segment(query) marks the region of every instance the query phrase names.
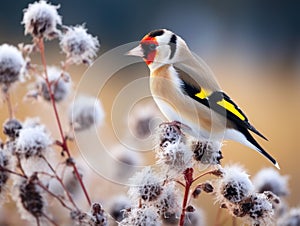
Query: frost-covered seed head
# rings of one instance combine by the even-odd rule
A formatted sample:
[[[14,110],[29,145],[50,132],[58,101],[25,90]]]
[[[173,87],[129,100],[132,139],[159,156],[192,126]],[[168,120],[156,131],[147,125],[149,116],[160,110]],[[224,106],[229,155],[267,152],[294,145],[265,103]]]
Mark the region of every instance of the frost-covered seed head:
[[[6,183],[7,182],[10,175],[7,171],[3,170],[1,170],[2,166],[3,168],[7,168],[7,167],[9,163],[9,161],[8,156],[3,153],[3,150],[0,149],[0,195],[3,190]]]
[[[50,4],[43,0],[41,0],[32,4],[29,4],[28,8],[24,10],[23,20],[22,23],[25,27],[25,35],[30,34],[36,38],[45,38],[50,39],[55,38],[61,33],[57,29],[57,25],[62,25],[62,20],[60,15],[59,17],[57,10],[60,6],[55,6]]]
[[[164,123],[159,126],[159,130],[158,132],[159,136],[160,146],[164,146],[165,142],[167,141],[171,143],[174,143],[180,139],[182,139],[182,135],[181,128],[176,125],[174,125],[170,123]]]
[[[221,146],[220,143],[211,141],[197,141],[193,143],[192,148],[192,149],[194,153],[194,157],[195,161],[199,162],[206,165],[211,164],[213,165],[220,164],[220,160],[223,158],[222,154],[220,150]]]
[[[182,174],[185,169],[190,168],[192,167],[193,163],[193,153],[190,148],[190,146],[186,143],[184,138],[180,138],[177,140],[172,141],[166,140],[165,140],[163,144],[156,150],[156,154],[157,162],[162,165],[167,166],[167,170],[169,171],[169,174],[175,174],[176,177],[178,174]],[[171,176],[173,175],[168,175]]]
[[[178,190],[176,189],[175,184],[174,182],[170,182],[166,184],[165,184],[163,188],[162,193],[159,197],[155,204],[155,205],[159,211],[159,212],[163,219],[164,218],[172,214],[176,214],[181,210],[179,196]]]
[[[151,201],[156,200],[161,193],[162,187],[158,184],[146,184],[142,186],[141,186],[139,190],[140,195],[143,200],[147,201]]]
[[[141,207],[143,208],[134,208],[130,210],[125,212],[125,218],[118,224],[121,226],[160,226],[162,225],[156,208],[152,206],[149,207],[145,206]]]
[[[90,64],[93,59],[97,56],[97,52],[100,46],[98,39],[90,34],[87,33],[87,29],[83,26],[77,26],[73,27],[65,27],[65,31],[61,37],[60,40],[60,45],[63,52],[66,53],[69,63],[79,64],[83,63],[87,63]]]
[[[9,137],[13,139],[14,139],[19,136],[19,132],[21,128],[22,130],[22,124],[16,119],[8,119],[8,121],[7,119],[3,125],[3,133]]]
[[[22,205],[23,205],[24,209],[25,209],[35,217],[41,217],[43,213],[44,205],[44,201],[40,190],[31,179],[27,180],[24,180],[21,184],[19,188],[20,189],[19,193]]]
[[[90,225],[97,226],[107,226],[108,224],[107,216],[105,212],[102,208],[102,206],[98,203],[93,203],[92,206],[90,213],[92,217],[90,221]]]
[[[282,176],[277,172],[279,171],[272,169],[274,168],[265,168],[258,172],[254,178],[253,179],[253,183],[257,192],[261,193],[265,191],[270,191],[277,195],[278,196],[284,196],[288,194],[288,177],[286,176]]]
[[[83,96],[79,96],[71,107],[69,117],[69,121],[71,125],[73,125],[75,131],[80,131],[88,129],[94,125],[98,126],[103,122],[105,114],[101,104],[97,99],[93,97]]]
[[[249,223],[249,225],[257,226],[260,225],[273,225],[273,216],[274,212],[272,204],[268,197],[263,193],[257,193],[249,196],[249,197],[238,204],[237,208],[234,209],[233,214],[234,215],[238,217],[242,217],[244,221]]]
[[[277,226],[299,226],[300,224],[300,208],[293,208],[291,209],[281,217],[279,218],[277,222]]]
[[[51,85],[51,89],[54,96],[54,101],[59,102],[65,99],[69,93],[70,92],[71,84],[70,79],[67,81],[63,78],[66,77],[70,78],[69,74],[60,70],[60,69],[54,66],[49,66],[51,67],[47,67],[48,77],[48,79]],[[51,101],[50,93],[49,92],[48,87],[45,80],[43,78],[39,77],[37,82],[37,86],[38,86],[41,92],[43,99],[47,101]]]
[[[161,195],[163,188],[161,185],[161,179],[154,173],[150,167],[145,167],[142,171],[137,173],[130,179],[131,181],[132,186],[130,188],[128,192],[131,198],[139,200],[140,199],[141,199],[148,202],[157,200],[160,195]]]
[[[21,53],[16,47],[7,44],[3,44],[1,45],[0,46],[0,83],[8,85],[18,80],[22,74],[25,67],[25,61]]]
[[[16,145],[16,152],[23,157],[28,158],[34,156],[39,156],[43,154],[52,143],[52,141],[44,126],[41,125],[33,126],[26,127],[24,123],[24,127],[20,130],[18,140],[17,138]]]
[[[123,220],[124,216],[124,211],[125,211],[131,207],[131,203],[128,197],[124,196],[120,196],[115,198],[111,201],[111,202],[109,210],[110,215],[114,218],[114,220],[118,221],[119,222]]]
[[[185,135],[181,130],[179,125],[172,122],[170,123],[163,123],[159,126],[158,137],[159,146],[156,150],[156,154],[157,162],[163,166],[165,166],[169,177],[179,176],[178,174],[182,175],[183,171],[188,168],[191,168],[193,164],[193,153],[187,139]]]
[[[223,169],[223,177],[217,180],[216,193],[216,197],[218,201],[222,203],[224,202],[237,203],[243,200],[249,196],[253,191],[254,189],[252,183],[249,178],[249,175],[240,167],[236,165],[232,165],[234,166],[228,166]]]

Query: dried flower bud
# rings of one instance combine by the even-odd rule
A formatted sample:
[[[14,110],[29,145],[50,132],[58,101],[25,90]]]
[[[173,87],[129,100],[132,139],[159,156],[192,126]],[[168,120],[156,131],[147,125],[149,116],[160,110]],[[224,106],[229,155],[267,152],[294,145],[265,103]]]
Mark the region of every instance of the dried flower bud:
[[[22,124],[16,119],[8,119],[8,121],[7,119],[3,125],[3,133],[9,137],[13,139],[14,139],[19,136],[19,132],[21,128],[22,130]]]
[[[215,176],[219,177],[223,175],[223,171],[220,169],[218,169],[213,171],[209,174],[211,174]]]
[[[67,54],[68,63],[72,63],[77,64],[86,63],[90,64],[92,60],[96,57],[96,53],[98,50],[100,46],[98,39],[87,33],[87,29],[83,26],[78,26],[74,27],[64,27],[65,31],[61,37],[60,40],[60,45],[63,52]]]
[[[92,206],[90,213],[92,217],[90,221],[90,225],[95,226],[107,226],[108,224],[107,220],[107,216],[105,212],[102,208],[102,206],[98,203],[93,203]]]
[[[195,199],[198,198],[198,197],[201,193],[202,189],[201,191],[201,187],[197,186],[192,193],[192,197]]]
[[[41,192],[35,184],[31,179],[27,180],[24,180],[21,184],[19,188],[21,202],[24,208],[25,209],[35,217],[41,217],[43,213],[44,205],[44,201]]]
[[[28,8],[24,10],[24,14],[22,24],[24,24],[25,28],[25,35],[30,33],[33,37],[40,38],[44,38],[51,39],[57,37],[60,31],[56,29],[57,25],[61,25],[62,21],[60,16],[58,14],[57,10],[60,6],[54,6],[50,4],[43,0],[38,1],[40,2],[36,2],[32,4],[29,4]]]
[[[67,158],[65,162],[67,166],[74,166],[75,165],[75,161],[74,158],[70,157],[68,158]]]
[[[214,189],[211,183],[207,182],[206,182],[204,183],[203,183],[197,186],[198,187],[200,187],[204,192],[209,193],[213,192]]]
[[[3,150],[0,150],[0,195],[3,192],[5,184],[6,184],[8,180],[10,175],[7,171],[3,170],[3,168],[7,168],[9,163],[9,159],[7,155],[4,154]]]
[[[189,212],[194,212],[195,210],[196,209],[192,206],[190,205],[186,207],[186,211]]]
[[[20,77],[22,74],[25,67],[25,62],[23,57],[21,53],[16,47],[6,44],[2,44],[1,46],[0,44],[0,83],[8,85],[20,79]]]

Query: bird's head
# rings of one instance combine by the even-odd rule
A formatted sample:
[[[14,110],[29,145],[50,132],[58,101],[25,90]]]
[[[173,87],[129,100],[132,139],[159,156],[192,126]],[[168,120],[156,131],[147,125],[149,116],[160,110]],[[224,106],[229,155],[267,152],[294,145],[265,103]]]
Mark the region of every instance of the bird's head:
[[[151,70],[155,70],[161,66],[168,64],[173,64],[181,61],[188,52],[188,48],[184,40],[175,34],[171,31],[164,29],[161,29],[152,31],[146,35],[144,37],[140,42],[138,46],[128,52],[127,55],[138,56],[143,58],[145,62]]]

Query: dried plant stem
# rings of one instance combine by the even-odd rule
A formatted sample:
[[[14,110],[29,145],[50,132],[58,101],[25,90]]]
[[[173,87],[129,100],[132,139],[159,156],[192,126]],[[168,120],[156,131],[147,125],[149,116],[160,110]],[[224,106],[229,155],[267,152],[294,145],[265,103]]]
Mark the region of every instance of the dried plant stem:
[[[13,119],[14,117],[14,113],[11,101],[9,90],[7,90],[4,94],[6,103],[7,105],[9,117],[9,119]]]
[[[46,163],[52,172],[53,172],[54,176],[61,185],[63,188],[69,200],[76,209],[79,210],[79,209],[73,199],[71,195],[65,186],[62,180],[57,174],[55,170],[49,162],[44,156],[41,156],[41,157]]]
[[[185,184],[178,180],[176,180],[176,183],[180,184],[181,186],[185,188]]]
[[[72,211],[72,208],[71,208],[65,204],[65,202],[58,196],[49,190],[44,184],[39,181],[36,184],[40,187],[50,195],[54,198],[58,200],[61,204],[64,207],[70,211]]]
[[[20,156],[18,155],[16,155],[17,161],[17,166],[20,170],[22,174],[22,176],[23,174],[25,178],[28,178],[22,166]]]
[[[1,166],[0,167],[0,171],[5,171],[12,174],[25,178],[26,178],[28,177],[24,175],[14,171],[8,169]]]
[[[40,222],[39,217],[35,217],[36,219],[37,226],[40,226]]]
[[[44,213],[42,214],[44,218],[45,217],[49,222],[55,226],[59,226],[54,220],[50,218],[47,214]]]
[[[209,171],[208,171],[198,176],[194,179],[193,178],[193,183],[202,177],[206,175],[212,174],[216,173],[216,170],[211,170]]]
[[[179,226],[183,226],[184,224],[185,218],[185,214],[188,201],[190,190],[191,186],[193,182],[193,168],[189,168],[185,170],[183,174],[184,174],[185,182],[185,189],[183,201],[182,206],[182,210],[179,223]]]
[[[62,141],[61,144],[62,149],[67,153],[68,158],[71,158],[71,154],[68,147],[66,138],[63,131],[61,121],[58,112],[53,92],[51,88],[51,84],[48,78],[47,67],[45,55],[44,46],[44,42],[43,38],[39,38],[37,43],[40,51],[41,59],[44,70],[45,76],[45,81],[47,85],[49,94],[50,94],[51,103],[53,108],[56,120],[61,138]],[[91,202],[87,191],[81,177],[75,164],[72,164],[72,165],[75,175],[77,178],[83,191],[89,205],[91,205]]]

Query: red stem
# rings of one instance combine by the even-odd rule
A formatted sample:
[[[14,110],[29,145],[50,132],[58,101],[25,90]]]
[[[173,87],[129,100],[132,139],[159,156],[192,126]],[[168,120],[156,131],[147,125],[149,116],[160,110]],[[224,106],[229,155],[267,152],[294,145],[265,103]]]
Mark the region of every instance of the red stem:
[[[79,209],[73,199],[71,195],[65,186],[62,180],[57,174],[55,170],[49,162],[44,156],[41,156],[46,163],[50,169],[54,174],[54,176],[61,185],[63,188],[69,200],[76,209],[79,210]]]
[[[65,204],[63,200],[57,195],[50,191],[46,186],[41,183],[43,182],[38,181],[36,184],[46,192],[54,198],[58,200],[61,204],[61,205],[70,211],[72,211],[72,208],[71,208]]]
[[[44,46],[44,42],[42,38],[41,37],[38,41],[38,46],[40,51],[42,64],[43,64],[45,76],[45,81],[48,88],[48,92],[49,92],[52,105],[57,123],[62,142],[62,147],[64,152],[65,151],[66,152],[68,157],[70,158],[71,156],[65,137],[62,127],[62,126],[55,101],[53,92],[51,88],[51,84],[49,81],[48,77],[46,60],[45,55]],[[89,205],[91,205],[91,202],[87,191],[85,187],[81,177],[75,164],[73,164],[73,169],[76,176],[81,186]]]
[[[43,213],[42,215],[52,224],[55,226],[59,226],[55,221],[50,218],[47,214]]]
[[[10,170],[1,166],[0,167],[0,171],[5,171],[12,174],[25,178],[26,178],[28,177],[23,174],[21,174],[17,172]]]
[[[193,182],[197,181],[197,180],[206,175],[212,174],[217,171],[215,170],[211,170],[209,171],[208,171],[198,176],[194,179],[193,178]]]
[[[185,170],[183,174],[184,174],[185,182],[185,190],[184,197],[182,205],[182,210],[179,223],[179,226],[183,226],[184,225],[185,217],[186,208],[188,201],[189,194],[191,186],[193,182],[193,168],[189,168]]]

